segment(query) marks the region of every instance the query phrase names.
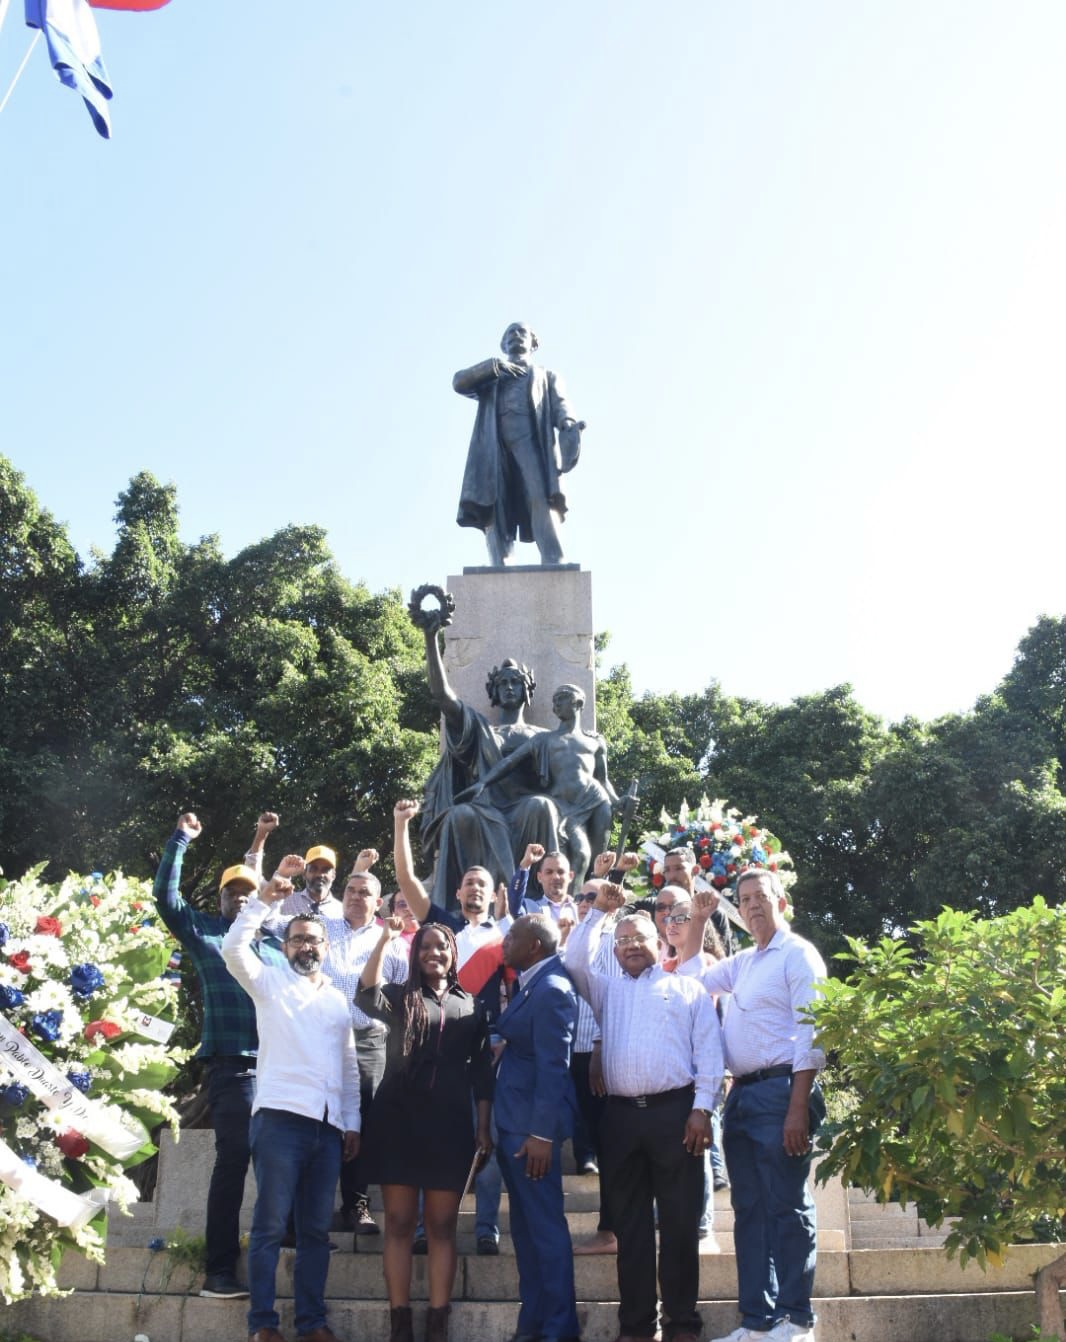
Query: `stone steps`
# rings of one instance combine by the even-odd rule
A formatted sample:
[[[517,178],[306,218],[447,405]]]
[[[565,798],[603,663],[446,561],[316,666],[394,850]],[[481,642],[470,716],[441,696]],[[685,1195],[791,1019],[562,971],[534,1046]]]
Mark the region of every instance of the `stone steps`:
[[[974,1264],[964,1270],[935,1246],[947,1230],[932,1231],[909,1209],[878,1205],[873,1199],[835,1183],[814,1190],[819,1211],[819,1253],[815,1289],[819,1342],[986,1342],[993,1332],[1028,1338],[1035,1311],[1031,1273],[1061,1253],[1061,1246],[1047,1245],[1011,1249],[1004,1267],[983,1273]],[[160,1162],[160,1186],[154,1201],[136,1205],[130,1218],[113,1218],[106,1264],[98,1267],[73,1254],[63,1261],[61,1283],[74,1293],[63,1299],[24,1301],[4,1312],[4,1328],[22,1328],[44,1342],[129,1342],[139,1333],[156,1342],[227,1342],[244,1337],[247,1302],[200,1299],[198,1274],[171,1264],[167,1253],[150,1253],[147,1242],[181,1227],[189,1234],[200,1234],[211,1162],[211,1133],[185,1133],[179,1149],[165,1137]],[[518,1281],[512,1246],[505,1228],[498,1257],[475,1255],[472,1198],[462,1216],[451,1334],[453,1342],[499,1342],[513,1333],[517,1314]],[[336,1233],[327,1289],[332,1329],[347,1342],[384,1342],[388,1332],[380,1236],[361,1236],[355,1253],[351,1233]],[[736,1282],[728,1191],[715,1196],[716,1237],[722,1252],[700,1256],[700,1289],[705,1339],[726,1334],[736,1326]],[[575,1278],[585,1342],[611,1342],[617,1335],[617,1263],[613,1255],[575,1257]],[[597,1178],[569,1173],[563,1176],[568,1219],[577,1239],[595,1228],[598,1193]],[[283,1331],[292,1340],[293,1251],[282,1251],[276,1284]],[[427,1259],[414,1259],[413,1298],[425,1301]],[[248,1217],[255,1194],[251,1179],[244,1200]],[[501,1205],[501,1223],[508,1224],[506,1194]]]
[[[208,1300],[193,1296],[81,1292],[65,1299],[39,1299],[23,1303],[5,1312],[5,1324],[23,1328],[48,1342],[128,1342],[139,1332],[155,1342],[233,1342],[246,1336],[245,1302]],[[818,1342],[986,1342],[992,1331],[1015,1337],[1028,1337],[1033,1316],[1033,1297],[1030,1291],[1002,1291],[951,1295],[926,1295],[817,1297]],[[512,1301],[457,1300],[452,1307],[451,1336],[455,1342],[497,1342],[513,1334],[518,1306]],[[389,1313],[383,1300],[329,1300],[329,1325],[344,1342],[387,1342]],[[578,1310],[584,1342],[613,1342],[618,1328],[616,1304],[606,1301],[581,1301]],[[737,1323],[733,1301],[709,1301],[700,1303],[704,1338],[727,1334]],[[288,1339],[295,1337],[291,1299],[280,1299],[281,1330]],[[416,1330],[421,1328],[422,1307],[416,1305]]]

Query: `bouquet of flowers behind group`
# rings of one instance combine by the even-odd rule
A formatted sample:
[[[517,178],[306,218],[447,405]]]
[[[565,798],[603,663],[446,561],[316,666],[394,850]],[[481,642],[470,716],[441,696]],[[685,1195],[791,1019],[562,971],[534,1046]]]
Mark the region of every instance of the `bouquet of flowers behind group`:
[[[694,812],[683,801],[675,820],[664,810],[660,816],[661,830],[647,832],[641,836],[640,867],[629,876],[630,883],[641,895],[649,895],[664,884],[663,857],[670,849],[683,846],[691,847],[705,880],[728,899],[734,896],[737,876],[748,867],[763,868],[776,874],[786,894],[796,879],[791,858],[778,838],[766,828],[758,825],[756,816],[743,816],[721,798],[712,802],[704,796]]]
[[[9,1302],[32,1293],[56,1293],[56,1271],[65,1248],[72,1246],[102,1262],[108,1204],[124,1208],[138,1193],[123,1172],[155,1153],[148,1131],[162,1120],[177,1128],[177,1113],[161,1088],[174,1077],[187,1052],[169,1046],[177,987],[162,976],[173,948],[169,933],[156,921],[150,883],[113,875],[72,876],[51,886],[38,879],[44,863],[16,882],[0,881],[0,1295]]]

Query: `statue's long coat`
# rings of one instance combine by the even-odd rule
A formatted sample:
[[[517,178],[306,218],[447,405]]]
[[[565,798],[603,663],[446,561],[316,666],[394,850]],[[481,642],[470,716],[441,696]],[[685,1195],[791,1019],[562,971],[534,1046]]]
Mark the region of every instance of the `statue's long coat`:
[[[562,383],[552,371],[532,364],[530,379],[530,400],[542,479],[523,483],[499,439],[497,411],[497,359],[491,359],[456,374],[453,381],[454,390],[479,402],[467,458],[457,519],[459,525],[487,529],[494,521],[501,536],[532,543],[534,539],[525,489],[538,489],[562,518],[566,512],[566,500],[560,486],[560,475],[575,462],[562,463],[555,432],[575,417],[567,404]]]

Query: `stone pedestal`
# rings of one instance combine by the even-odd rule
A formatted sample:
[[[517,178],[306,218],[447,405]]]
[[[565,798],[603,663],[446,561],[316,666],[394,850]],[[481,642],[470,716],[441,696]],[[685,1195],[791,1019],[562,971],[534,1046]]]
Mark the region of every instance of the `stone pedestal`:
[[[576,684],[587,696],[582,725],[591,730],[595,727],[595,665],[590,574],[574,566],[517,566],[505,569],[470,569],[448,578],[447,586],[457,605],[453,622],[445,631],[444,664],[456,696],[483,712],[490,712],[485,685],[489,671],[509,656],[531,668],[537,684],[532,708],[525,714],[528,722],[550,729],[558,724],[550,708],[554,689],[563,684]]]

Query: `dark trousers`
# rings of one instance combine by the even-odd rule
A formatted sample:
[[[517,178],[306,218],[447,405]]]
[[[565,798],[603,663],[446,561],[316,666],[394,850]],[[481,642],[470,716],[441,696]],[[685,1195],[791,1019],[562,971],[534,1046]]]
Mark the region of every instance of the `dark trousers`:
[[[360,1077],[360,1099],[361,1127],[365,1130],[366,1119],[385,1070],[385,1032],[380,1030],[355,1030],[356,1048]],[[353,1211],[357,1202],[367,1197],[367,1183],[362,1179],[360,1158],[342,1164],[340,1177],[341,1207],[344,1211]]]
[[[690,1155],[682,1143],[686,1121],[692,1109],[694,1090],[690,1086],[662,1097],[652,1096],[647,1107],[639,1107],[619,1097],[608,1097],[606,1118],[601,1127],[604,1170],[612,1225],[618,1240],[617,1266],[620,1300],[620,1333],[636,1337],[652,1337],[657,1329],[655,1208],[658,1204],[659,1234],[658,1282],[661,1288],[666,1337],[679,1330],[700,1331],[702,1324],[696,1309],[699,1284],[699,1252],[698,1227],[703,1201],[703,1158]]]
[[[591,1053],[575,1053],[571,1057],[571,1073],[574,1084],[580,1116],[600,1170],[599,1179],[599,1215],[598,1230],[602,1232],[612,1232],[606,1194],[600,1126],[607,1104],[606,1097],[596,1095],[591,1091],[589,1078]],[[575,1158],[579,1169],[587,1157],[586,1152],[580,1151],[578,1135],[576,1129],[573,1141]]]
[[[211,1177],[206,1208],[206,1243],[205,1266],[207,1275],[235,1275],[239,1255],[239,1219],[250,1155],[249,1126],[256,1085],[256,1059],[239,1055],[212,1058],[207,1065],[207,1090],[215,1138],[215,1161]]]

